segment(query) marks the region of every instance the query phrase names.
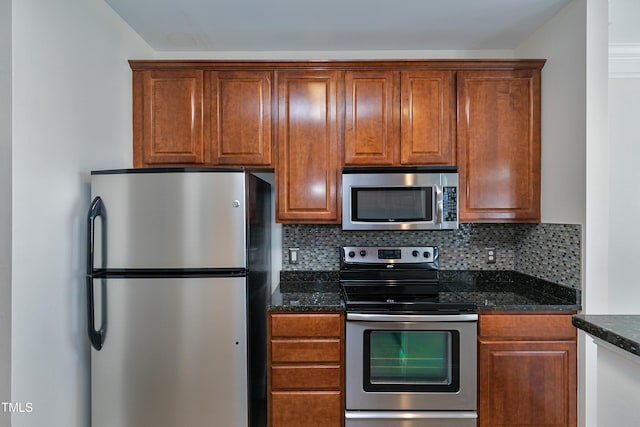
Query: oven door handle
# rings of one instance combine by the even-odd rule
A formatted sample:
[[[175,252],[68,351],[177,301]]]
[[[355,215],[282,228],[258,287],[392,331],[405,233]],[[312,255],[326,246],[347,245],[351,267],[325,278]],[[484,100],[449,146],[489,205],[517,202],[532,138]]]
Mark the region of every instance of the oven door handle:
[[[346,316],[347,320],[358,321],[383,322],[399,321],[414,322],[473,322],[478,320],[478,315],[475,313],[431,315],[413,315],[391,314],[379,314],[357,313],[347,313]]]
[[[410,419],[438,419],[442,420],[451,419],[477,419],[477,413],[472,411],[345,411],[345,418],[354,420],[359,419],[395,420]]]

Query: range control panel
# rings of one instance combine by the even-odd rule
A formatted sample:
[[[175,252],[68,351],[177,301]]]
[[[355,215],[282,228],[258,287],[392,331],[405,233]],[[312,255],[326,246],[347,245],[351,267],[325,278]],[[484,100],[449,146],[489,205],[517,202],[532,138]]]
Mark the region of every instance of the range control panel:
[[[346,264],[387,264],[394,263],[409,264],[433,262],[437,257],[437,247],[429,246],[421,246],[417,247],[342,247],[342,261]]]

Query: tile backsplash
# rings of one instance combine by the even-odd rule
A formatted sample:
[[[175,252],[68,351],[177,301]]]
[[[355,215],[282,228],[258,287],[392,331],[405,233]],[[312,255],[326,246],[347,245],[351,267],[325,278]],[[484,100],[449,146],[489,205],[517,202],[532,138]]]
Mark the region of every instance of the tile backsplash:
[[[458,230],[444,231],[344,231],[338,225],[284,225],[282,229],[282,271],[339,271],[339,248],[343,246],[439,246],[440,270],[513,270],[535,277],[576,289],[581,289],[581,225],[565,224],[474,224],[464,223]],[[287,263],[289,247],[299,248],[299,260],[297,264]],[[486,262],[486,248],[496,248],[496,261],[493,265]]]

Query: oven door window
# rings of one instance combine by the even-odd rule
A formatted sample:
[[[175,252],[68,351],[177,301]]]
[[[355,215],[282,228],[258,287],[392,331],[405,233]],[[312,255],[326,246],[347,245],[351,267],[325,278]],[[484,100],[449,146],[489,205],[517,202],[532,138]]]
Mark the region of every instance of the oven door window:
[[[364,188],[352,187],[352,221],[371,222],[429,222],[433,221],[433,187],[396,187],[380,188],[368,187]]]
[[[455,392],[459,390],[459,332],[452,330],[439,331],[433,330],[424,331],[372,330],[365,330],[364,335],[364,359],[363,386],[365,391],[402,391]]]

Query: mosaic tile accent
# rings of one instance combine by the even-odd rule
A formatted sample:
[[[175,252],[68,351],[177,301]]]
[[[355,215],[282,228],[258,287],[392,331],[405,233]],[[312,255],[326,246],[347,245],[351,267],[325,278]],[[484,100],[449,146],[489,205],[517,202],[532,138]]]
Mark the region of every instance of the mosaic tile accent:
[[[515,270],[533,276],[576,289],[581,289],[581,225],[555,224],[541,224],[541,226],[529,228],[517,242]]]
[[[282,271],[339,271],[339,248],[343,246],[438,246],[440,255],[440,270],[513,270],[569,287],[580,289],[581,247],[581,226],[558,224],[473,224],[465,223],[457,230],[435,231],[343,231],[339,225],[282,225]],[[298,264],[287,263],[289,246],[300,248]],[[490,247],[495,248],[497,258],[495,264],[486,264],[486,249]]]

